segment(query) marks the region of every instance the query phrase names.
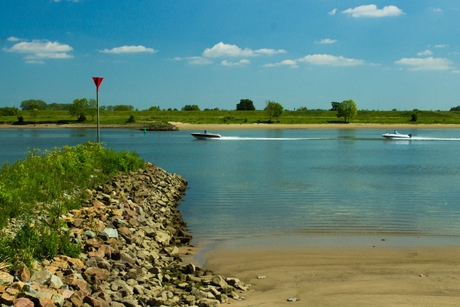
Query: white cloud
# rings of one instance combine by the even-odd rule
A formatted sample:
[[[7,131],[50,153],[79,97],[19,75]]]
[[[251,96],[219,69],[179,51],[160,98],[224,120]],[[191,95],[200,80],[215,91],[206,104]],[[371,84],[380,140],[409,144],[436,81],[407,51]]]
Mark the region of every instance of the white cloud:
[[[190,64],[195,65],[203,65],[212,64],[213,62],[206,58],[197,56],[193,56],[195,57],[184,57],[186,58],[178,57],[174,58],[174,60],[179,61],[186,61]]]
[[[221,63],[222,66],[244,66],[250,63],[250,61],[246,59],[243,59],[237,62],[228,62],[227,60],[223,60]]]
[[[16,41],[21,41],[22,39],[15,37],[12,36],[12,37],[7,38],[7,41],[15,42]]]
[[[265,67],[272,67],[287,66],[293,68],[298,68],[298,65],[296,61],[288,59],[289,60],[284,60],[280,62],[276,63],[271,63],[263,65]]]
[[[352,66],[363,65],[365,61],[357,59],[347,58],[346,58],[342,56],[335,56],[327,54],[315,54],[311,55],[308,55],[302,58],[298,59],[298,61],[303,62],[304,62],[315,65],[320,65],[341,66]]]
[[[57,42],[53,42],[44,40],[33,40],[30,42],[25,41],[14,44],[11,48],[2,48],[6,52],[15,52],[27,55],[23,58],[27,60],[27,63],[40,64],[44,63],[40,59],[64,59],[73,58],[73,56],[67,53],[73,50],[71,46]],[[15,41],[17,39],[12,37],[7,40],[11,41]]]
[[[383,9],[378,9],[374,3],[369,5],[362,5],[354,8],[350,8],[346,10],[342,11],[342,13],[350,15],[355,18],[366,17],[381,17],[398,16],[405,13],[397,7],[392,5],[383,7]]]
[[[403,58],[395,62],[397,64],[404,65],[408,66],[410,70],[446,70],[451,69],[451,61],[447,59],[443,58],[438,58],[428,57],[426,58]]]
[[[418,56],[426,56],[431,55],[434,53],[430,50],[427,50],[417,53]]]
[[[262,49],[254,50],[248,48],[242,49],[235,45],[227,44],[220,42],[211,48],[206,48],[203,53],[203,56],[208,57],[220,57],[224,56],[237,57],[243,57],[263,55],[272,55],[286,52],[285,50],[279,49],[279,50],[263,48]]]
[[[442,13],[443,11],[443,10],[439,8],[435,8],[431,7],[428,9],[432,12],[437,13]]]
[[[331,11],[327,13],[330,15],[335,15],[337,11],[337,8],[335,8]]]
[[[125,46],[117,47],[110,49],[106,49],[100,50],[100,52],[105,53],[119,54],[124,53],[142,53],[144,52],[149,53],[153,53],[158,52],[152,48],[147,48],[144,46],[140,45],[138,46]]]
[[[445,48],[449,46],[449,44],[438,44],[433,46],[436,48]]]
[[[322,39],[318,42],[315,43],[324,44],[333,44],[337,42],[337,40],[333,39],[325,38],[327,39]]]

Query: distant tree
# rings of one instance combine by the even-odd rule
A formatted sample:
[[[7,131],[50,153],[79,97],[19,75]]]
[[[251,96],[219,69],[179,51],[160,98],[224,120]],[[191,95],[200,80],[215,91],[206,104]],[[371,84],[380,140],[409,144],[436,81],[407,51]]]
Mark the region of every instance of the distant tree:
[[[92,97],[89,101],[88,106],[88,113],[91,117],[93,121],[94,119],[94,118],[97,114],[97,100],[93,98]]]
[[[200,111],[200,108],[196,105],[185,105],[182,109],[182,111]]]
[[[255,108],[252,100],[248,99],[240,99],[240,104],[239,102],[236,106],[236,110],[242,111],[245,110],[255,110]]]
[[[30,100],[25,100],[21,102],[20,108],[23,110],[31,110],[35,108],[39,110],[45,110],[47,109],[47,105],[45,101],[41,100],[29,99]]]
[[[150,111],[160,111],[160,107],[158,106],[152,106],[147,110]]]
[[[338,107],[340,103],[338,102],[331,102],[331,109],[329,110],[333,111],[337,111],[338,109]]]
[[[88,113],[89,107],[89,103],[87,99],[85,98],[78,99],[79,98],[75,99],[70,107],[69,112],[71,116],[74,116],[79,118],[79,122],[81,118],[82,120],[82,115],[85,119],[83,120],[86,120],[86,114]]]
[[[50,104],[48,104],[47,109],[50,110],[69,110],[71,104],[67,103],[58,103],[54,102]]]
[[[338,106],[338,110],[337,116],[338,118],[343,117],[344,117],[345,124],[346,123],[348,123],[350,119],[357,115],[357,111],[358,111],[357,107],[354,101],[350,99],[351,100],[345,100],[341,102]]]
[[[411,116],[411,120],[412,122],[416,122],[418,118],[417,114],[416,113],[412,113]]]
[[[280,103],[272,101],[267,101],[266,104],[266,106],[264,110],[265,111],[269,118],[269,122],[271,122],[273,117],[279,119],[284,110],[283,106]]]
[[[135,118],[134,115],[130,115],[129,120],[128,118],[127,123],[134,123],[135,122]]]
[[[296,110],[298,112],[304,112],[308,111],[307,107],[301,107]]]
[[[453,107],[449,110],[452,111],[460,111],[460,106],[455,106],[457,107]]]
[[[113,111],[133,111],[134,109],[135,108],[131,105],[116,105],[115,107],[114,105]]]
[[[37,117],[39,113],[39,109],[37,108],[32,108],[34,109],[30,109],[29,111],[34,123],[36,122],[36,117]]]
[[[3,107],[5,108],[0,108],[0,116],[17,116],[19,113],[19,109],[16,107]]]

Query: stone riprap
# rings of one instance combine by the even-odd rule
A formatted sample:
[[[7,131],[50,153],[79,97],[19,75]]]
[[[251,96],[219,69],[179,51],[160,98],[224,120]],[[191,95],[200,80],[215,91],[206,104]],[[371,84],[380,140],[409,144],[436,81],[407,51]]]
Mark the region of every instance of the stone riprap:
[[[202,269],[191,263],[186,264],[180,259],[179,248],[190,244],[192,237],[186,230],[186,226],[177,207],[186,190],[187,182],[181,176],[169,173],[148,162],[146,169],[118,175],[105,184],[87,191],[89,199],[80,210],[73,210],[62,217],[74,239],[82,245],[83,253],[78,259],[65,256],[58,256],[51,260],[39,262],[33,269],[19,263],[12,272],[0,267],[0,303],[4,306],[63,306],[70,307],[89,306],[100,307],[111,306],[115,307],[156,306],[218,306],[232,299],[239,300],[242,292],[248,289],[246,284],[236,278],[227,278]]]

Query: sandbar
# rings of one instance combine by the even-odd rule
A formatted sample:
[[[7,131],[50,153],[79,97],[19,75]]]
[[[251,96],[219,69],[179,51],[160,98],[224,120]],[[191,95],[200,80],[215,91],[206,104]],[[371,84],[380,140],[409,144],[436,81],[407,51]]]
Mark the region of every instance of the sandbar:
[[[425,129],[460,129],[460,125],[454,124],[375,124],[363,124],[359,123],[337,124],[195,124],[176,122],[169,122],[176,126],[180,130],[194,130],[201,131],[206,130],[210,132],[216,132],[224,130],[252,130],[275,129],[354,129],[373,129],[392,130],[396,129],[400,130]]]
[[[232,305],[239,306],[322,306],[458,306],[460,302],[460,246],[440,245],[436,246],[410,245],[406,247],[387,245],[385,240],[379,240],[374,244],[326,246],[268,247],[245,247],[222,244],[206,252],[205,268],[228,277],[236,277],[251,285],[248,290],[238,294],[245,298],[241,300],[231,300]],[[295,302],[287,301],[293,298]]]

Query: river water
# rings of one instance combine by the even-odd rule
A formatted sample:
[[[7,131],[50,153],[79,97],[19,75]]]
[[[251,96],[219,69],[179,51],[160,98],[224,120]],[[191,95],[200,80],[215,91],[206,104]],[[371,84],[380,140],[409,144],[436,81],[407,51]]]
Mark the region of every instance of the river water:
[[[178,173],[188,181],[189,187],[179,208],[193,235],[195,243],[267,235],[316,234],[357,234],[382,235],[394,234],[456,238],[460,238],[460,129],[416,129],[402,132],[414,134],[411,140],[386,140],[381,136],[384,131],[369,129],[306,130],[300,129],[274,130],[229,130],[221,132],[223,138],[212,140],[195,140],[188,131],[168,132],[149,132],[121,129],[102,129],[101,140],[108,148],[138,152],[142,158],[172,173]],[[29,149],[36,148],[44,150],[96,140],[95,129],[0,129],[0,161],[12,163],[25,157]]]

